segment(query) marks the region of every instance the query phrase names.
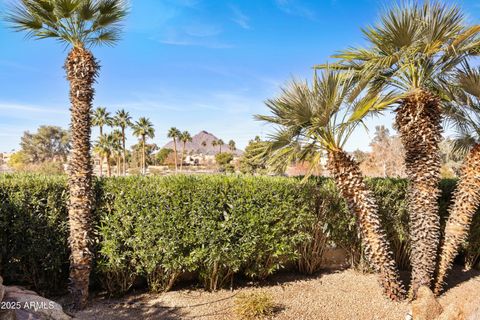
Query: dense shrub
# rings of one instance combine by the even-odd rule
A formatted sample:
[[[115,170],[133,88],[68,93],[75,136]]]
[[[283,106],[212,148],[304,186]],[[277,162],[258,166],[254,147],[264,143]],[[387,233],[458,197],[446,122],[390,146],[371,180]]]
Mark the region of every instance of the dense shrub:
[[[332,181],[324,178],[313,178],[304,183],[297,178],[245,177],[214,175],[204,176],[178,176],[167,177],[142,177],[110,178],[97,181],[95,186],[96,208],[94,215],[94,240],[95,264],[92,279],[112,293],[126,292],[139,277],[146,279],[151,291],[168,290],[182,273],[189,272],[196,276],[206,289],[212,290],[230,284],[235,274],[261,280],[289,263],[295,262],[303,273],[318,272],[326,243],[348,250],[354,264],[362,261],[361,250],[354,219],[348,212]],[[40,291],[52,293],[65,290],[68,273],[67,183],[64,176],[0,175],[0,273],[6,281],[29,285]],[[374,192],[397,260],[403,268],[408,268],[408,218],[405,201],[406,181],[390,179],[372,179],[367,182]],[[462,252],[468,267],[478,264],[480,248],[480,215],[476,214],[470,238]],[[455,185],[454,180],[444,180],[441,185],[443,192],[440,203],[443,224]]]

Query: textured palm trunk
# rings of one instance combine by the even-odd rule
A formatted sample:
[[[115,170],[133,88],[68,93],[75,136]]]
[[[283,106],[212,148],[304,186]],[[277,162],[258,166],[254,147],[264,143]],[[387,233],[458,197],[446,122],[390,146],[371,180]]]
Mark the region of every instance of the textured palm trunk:
[[[441,113],[439,99],[428,92],[418,89],[402,101],[401,105],[396,111],[396,126],[400,133],[400,137],[405,150],[405,163],[409,184],[407,199],[410,222],[411,250],[412,277],[411,284],[411,298],[415,298],[419,286],[430,286],[431,284],[436,265],[440,232],[440,222],[438,210],[438,198],[440,194],[439,186],[440,176],[440,159],[439,144],[441,140]]]
[[[445,235],[441,251],[437,276],[435,284],[435,293],[438,294],[441,292],[447,273],[451,268],[455,257],[461,244],[466,240],[473,217],[480,204],[480,146],[478,143],[470,152],[465,160],[459,182],[453,197],[453,203],[449,210],[450,214],[445,227]]]
[[[142,174],[145,175],[146,173],[146,168],[145,151],[145,138],[143,135],[142,140]]]
[[[125,135],[125,129],[126,128],[122,127],[122,145],[123,151],[122,155],[123,167],[123,171],[122,173],[125,177],[126,173],[126,158]]]
[[[174,144],[174,154],[175,160],[174,158],[175,168],[175,172],[177,172],[178,168],[177,170],[178,166],[177,161],[178,156],[177,158],[177,152],[176,139],[174,136],[173,140]]]
[[[90,115],[94,96],[93,84],[98,73],[99,66],[91,52],[81,47],[74,47],[68,55],[65,66],[70,86],[71,116],[71,135],[72,148],[69,163],[69,227],[70,231],[69,242],[71,250],[70,279],[69,289],[74,299],[74,308],[84,308],[88,300],[89,277],[91,268],[92,256],[90,249],[90,224],[93,198],[92,191],[92,169],[90,149],[91,123]]]
[[[368,260],[373,268],[379,273],[379,280],[385,294],[392,300],[398,301],[405,297],[405,291],[401,282],[396,264],[387,239],[386,234],[381,225],[381,221],[378,214],[378,209],[373,195],[366,185],[358,165],[350,156],[343,151],[339,150],[330,152],[328,166],[329,170],[333,176],[337,185],[348,205],[351,213],[356,216],[358,228],[361,236],[361,240]]]
[[[100,177],[103,176],[103,158],[104,157],[100,156],[99,169],[99,175]],[[100,137],[104,136],[103,135],[103,127],[101,126],[99,127],[100,133]]]

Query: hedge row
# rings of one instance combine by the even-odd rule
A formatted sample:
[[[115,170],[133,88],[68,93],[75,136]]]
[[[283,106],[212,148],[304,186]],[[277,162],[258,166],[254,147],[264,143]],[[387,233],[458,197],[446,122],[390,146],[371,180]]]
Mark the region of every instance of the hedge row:
[[[231,284],[235,274],[261,280],[286,265],[300,261],[310,267],[301,271],[314,272],[319,268],[314,260],[319,258],[311,250],[327,243],[334,243],[350,252],[354,263],[361,261],[361,251],[354,220],[348,213],[331,180],[322,178],[310,179],[305,183],[293,178],[226,176],[177,176],[167,177],[129,177],[98,180],[95,185],[96,209],[94,216],[94,236],[95,265],[92,277],[94,285],[101,285],[112,293],[126,292],[137,279],[145,279],[151,291],[168,290],[182,274],[190,273],[208,290]],[[24,175],[1,175],[0,180],[0,273],[7,282],[31,285],[37,290],[49,293],[65,290],[68,272],[67,178]],[[406,180],[374,179],[368,182],[378,200],[381,214],[394,247],[396,259],[403,268],[408,268],[408,217],[405,204]],[[464,255],[470,266],[478,263],[480,251],[480,218],[477,214],[469,244],[465,246]],[[442,181],[441,213],[444,217],[456,181]]]

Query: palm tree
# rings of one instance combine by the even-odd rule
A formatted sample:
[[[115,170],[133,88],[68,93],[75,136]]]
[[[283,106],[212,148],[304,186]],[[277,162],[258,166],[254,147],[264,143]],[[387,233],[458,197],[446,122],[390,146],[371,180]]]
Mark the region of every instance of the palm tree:
[[[174,127],[173,127],[169,129],[168,133],[168,137],[173,139],[174,147],[174,154],[175,168],[175,172],[177,172],[178,168],[178,162],[177,164],[178,159],[177,150],[177,139],[179,139],[181,135],[181,131]]]
[[[125,144],[126,140],[125,130],[132,125],[132,119],[129,113],[123,109],[117,111],[113,119],[114,124],[121,129],[122,149],[123,150],[122,155],[123,169],[121,174],[126,175],[126,148]]]
[[[219,153],[223,152],[222,151],[222,146],[225,144],[223,140],[221,139],[220,138],[217,142],[217,144],[219,147]]]
[[[141,170],[143,175],[147,174],[146,173],[146,154],[145,147],[147,138],[154,138],[154,134],[155,130],[154,131],[153,125],[149,119],[144,117],[142,117],[132,126],[133,130],[133,135],[139,138],[142,144],[142,166]]]
[[[114,155],[116,159],[116,175],[119,176],[122,174],[121,167],[121,161],[124,149],[123,149],[122,145],[122,141],[123,135],[121,130],[117,129],[116,129],[111,133],[114,139],[114,147],[113,149]]]
[[[408,193],[408,209],[410,217],[410,231],[412,244],[411,257],[412,270],[411,293],[414,298],[419,287],[423,285],[430,286],[435,268],[440,234],[440,225],[437,200],[440,193],[439,186],[441,166],[439,148],[442,130],[441,126],[445,79],[460,64],[479,52],[479,26],[467,26],[461,10],[455,6],[449,6],[434,2],[426,2],[422,5],[415,2],[406,2],[387,11],[379,23],[362,31],[371,45],[367,48],[354,48],[346,50],[335,56],[341,60],[332,67],[339,69],[355,69],[360,79],[357,92],[368,86],[372,95],[390,88],[406,95],[399,100],[400,106],[395,109],[396,115],[395,124],[406,152],[405,159],[406,171],[410,182]]]
[[[111,178],[111,166],[110,164],[112,156],[119,152],[120,148],[120,141],[115,133],[108,134],[103,134],[97,141],[94,146],[94,150],[100,157],[101,161],[106,160],[107,164],[107,176]]]
[[[188,131],[184,131],[183,134],[182,132],[179,138],[181,142],[182,141],[183,144],[181,162],[180,167],[180,171],[183,171],[183,160],[184,162],[186,144],[187,142],[191,142],[192,140],[192,138],[189,132]]]
[[[471,69],[468,65],[458,73],[457,78],[459,84],[460,92],[454,96],[453,105],[459,104],[463,106],[462,113],[457,112],[460,116],[455,118],[453,122],[459,134],[454,144],[454,151],[466,157],[463,164],[462,171],[457,187],[453,195],[453,202],[449,209],[449,215],[445,229],[445,236],[441,248],[437,276],[435,282],[434,290],[437,295],[441,292],[448,271],[451,269],[454,259],[458,253],[460,245],[466,240],[473,216],[480,205],[480,68],[476,69]]]
[[[70,84],[72,146],[69,167],[69,189],[70,193],[69,214],[70,237],[69,241],[71,249],[70,290],[74,299],[73,308],[78,309],[83,308],[87,302],[89,279],[92,257],[89,247],[90,219],[93,198],[92,193],[92,169],[90,151],[91,119],[90,117],[94,92],[93,85],[99,72],[99,65],[88,47],[102,44],[113,45],[118,41],[121,29],[121,24],[127,13],[126,3],[122,0],[55,0],[45,1],[23,0],[12,6],[7,12],[7,20],[17,31],[24,32],[29,36],[37,39],[54,38],[71,48],[65,63],[66,76]]]
[[[213,140],[211,143],[212,147],[215,148],[218,144],[218,140]]]
[[[110,116],[110,112],[107,112],[106,108],[102,107],[97,107],[96,109],[92,111],[92,125],[95,126],[99,127],[100,135],[98,136],[102,137],[103,135],[103,127],[106,126],[111,126],[112,124],[112,117]],[[102,159],[100,159],[99,168],[100,172],[99,175],[102,176],[103,174],[103,163]]]
[[[328,166],[340,191],[348,203],[350,210],[356,217],[359,231],[367,257],[373,268],[379,272],[379,280],[387,296],[395,301],[404,298],[404,290],[399,279],[398,270],[388,243],[385,231],[382,229],[377,207],[373,193],[367,188],[357,162],[343,150],[343,146],[353,131],[367,113],[368,107],[380,109],[394,102],[397,97],[391,94],[374,96],[366,95],[351,106],[347,103],[354,83],[352,78],[326,69],[319,78],[315,77],[312,89],[306,82],[292,82],[287,88],[283,89],[280,97],[265,102],[273,115],[256,117],[276,126],[276,132],[270,136],[269,142],[265,144],[270,166],[283,169],[292,162],[311,159],[312,167],[319,164],[325,151],[328,156]]]
[[[234,140],[230,140],[228,144],[230,151],[232,151],[232,152],[236,150],[236,144]]]

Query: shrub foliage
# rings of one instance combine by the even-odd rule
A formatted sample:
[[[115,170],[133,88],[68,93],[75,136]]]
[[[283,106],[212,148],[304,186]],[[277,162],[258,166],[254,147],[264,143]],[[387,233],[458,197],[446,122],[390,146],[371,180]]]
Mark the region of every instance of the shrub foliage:
[[[96,255],[93,279],[114,295],[127,291],[138,278],[145,278],[152,292],[169,290],[181,275],[187,273],[193,274],[206,289],[212,290],[231,285],[236,274],[255,279],[263,279],[288,264],[295,263],[303,273],[312,273],[319,270],[325,245],[333,245],[347,249],[355,265],[363,260],[354,218],[349,214],[331,179],[313,178],[305,182],[295,178],[231,176],[216,175],[206,176],[178,176],[167,177],[134,177],[101,179],[95,183],[96,211],[94,217],[94,250]],[[46,293],[58,293],[66,288],[69,261],[67,213],[66,204],[68,200],[66,180],[63,176],[17,175],[0,175],[0,273],[6,282],[24,284]],[[409,243],[405,202],[406,180],[373,179],[368,182],[377,198],[381,215],[398,261],[401,267],[408,268]],[[478,265],[480,246],[480,216],[476,215],[469,242],[465,245],[463,253],[468,267]],[[454,180],[444,180],[441,185],[443,193],[440,203],[443,218],[455,185]]]

